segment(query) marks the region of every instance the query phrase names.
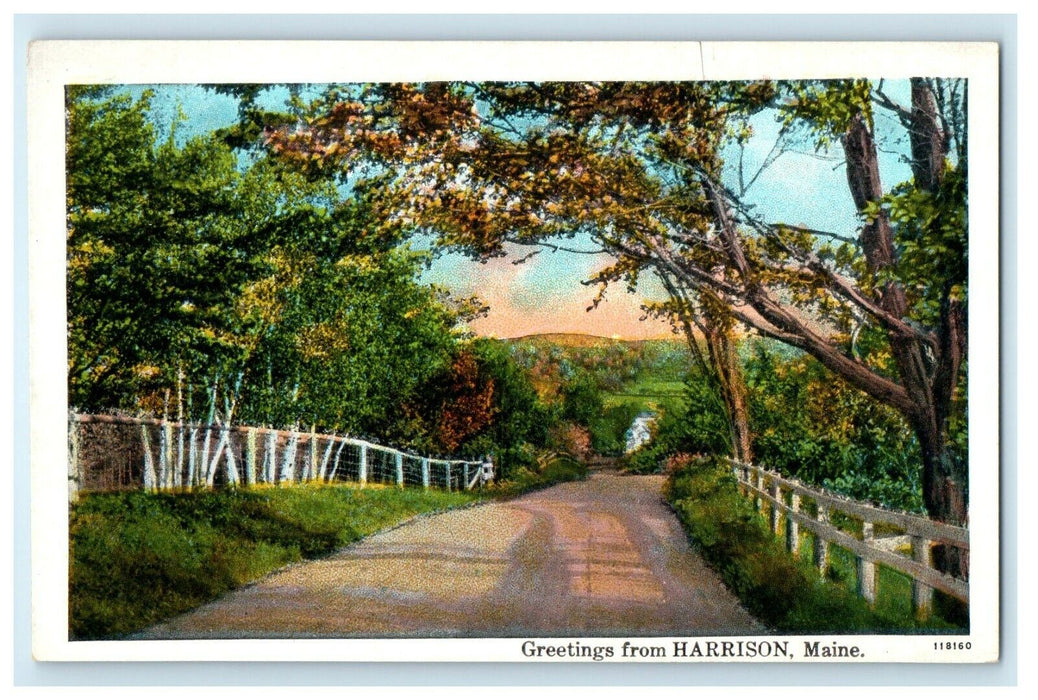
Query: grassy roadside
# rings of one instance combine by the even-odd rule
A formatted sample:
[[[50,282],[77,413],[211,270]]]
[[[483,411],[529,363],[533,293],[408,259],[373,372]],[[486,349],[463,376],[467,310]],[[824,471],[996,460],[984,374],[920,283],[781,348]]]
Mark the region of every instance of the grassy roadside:
[[[823,578],[810,563],[793,558],[770,532],[763,518],[736,489],[736,482],[725,465],[709,458],[691,460],[670,475],[666,495],[694,545],[751,613],[777,631],[800,633],[921,633],[932,631],[959,631],[963,629],[935,615],[925,622],[916,621],[909,605],[910,585],[905,576],[884,568],[880,569],[880,597],[871,608],[851,590],[853,582],[848,575],[848,564],[837,552],[833,552],[830,576]]]
[[[419,514],[465,506],[482,500],[510,498],[535,489],[585,476],[586,468],[565,458],[548,463],[539,473],[523,472],[514,480],[471,492],[369,487],[362,489],[350,484],[302,485],[178,493],[131,492],[87,495],[70,511],[69,632],[71,640],[115,639],[191,609],[290,563],[327,556],[337,549]]]
[[[137,492],[89,495],[82,499],[70,513],[70,639],[114,639],[192,608],[292,562],[326,556],[338,548],[418,514],[466,505],[480,499],[478,493],[396,488],[358,488],[347,485],[302,485],[172,494]]]
[[[557,455],[538,471],[533,471],[523,468],[516,470],[507,481],[497,483],[483,491],[487,496],[500,499],[514,498],[530,491],[549,487],[562,482],[583,480],[588,476],[588,470],[586,465],[566,455]]]

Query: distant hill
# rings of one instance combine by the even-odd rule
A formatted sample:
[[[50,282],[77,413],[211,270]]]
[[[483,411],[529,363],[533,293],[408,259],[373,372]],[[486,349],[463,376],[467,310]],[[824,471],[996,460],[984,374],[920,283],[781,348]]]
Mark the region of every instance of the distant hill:
[[[631,340],[576,333],[543,333],[500,339],[504,342],[516,344],[539,346],[551,345],[569,347],[604,347],[619,344],[623,344],[632,347],[639,347],[648,342],[680,342],[680,338],[674,337],[645,340]]]

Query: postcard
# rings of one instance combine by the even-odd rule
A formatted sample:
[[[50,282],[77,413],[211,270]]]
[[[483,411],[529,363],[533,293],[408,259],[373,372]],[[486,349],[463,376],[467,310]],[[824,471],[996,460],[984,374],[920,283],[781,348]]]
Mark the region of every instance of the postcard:
[[[33,655],[45,661],[172,661],[845,662],[980,663],[999,660],[998,45],[986,43],[44,41],[31,45],[29,60],[30,296]]]

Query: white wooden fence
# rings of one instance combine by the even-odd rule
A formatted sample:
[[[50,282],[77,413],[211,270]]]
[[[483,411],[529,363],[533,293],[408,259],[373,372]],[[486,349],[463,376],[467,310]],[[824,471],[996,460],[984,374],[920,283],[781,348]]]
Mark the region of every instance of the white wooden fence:
[[[492,462],[449,459],[423,456],[379,445],[359,438],[301,430],[280,430],[272,428],[193,423],[108,415],[70,414],[69,420],[69,497],[72,502],[83,492],[126,490],[140,488],[152,490],[179,490],[188,488],[318,481],[352,481],[362,485],[373,483],[444,488],[448,490],[469,489],[493,478]]]
[[[883,564],[910,577],[912,581],[912,605],[917,617],[926,618],[931,612],[933,589],[939,590],[965,603],[969,602],[969,580],[959,579],[933,568],[931,550],[938,544],[969,552],[969,531],[965,528],[937,522],[912,514],[888,510],[855,501],[822,489],[814,488],[761,467],[728,460],[743,494],[754,500],[756,507],[767,511],[771,528],[777,537],[785,536],[786,546],[795,556],[801,556],[801,528],[812,533],[814,542],[813,561],[823,573],[829,568],[829,544],[836,544],[856,556],[858,593],[871,604],[876,600],[878,582],[877,565]],[[856,528],[841,529],[834,520],[861,524],[860,539]]]

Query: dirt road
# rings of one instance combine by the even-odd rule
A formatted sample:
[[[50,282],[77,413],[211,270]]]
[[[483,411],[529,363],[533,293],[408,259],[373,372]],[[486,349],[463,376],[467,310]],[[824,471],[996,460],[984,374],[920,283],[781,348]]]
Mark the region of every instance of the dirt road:
[[[584,482],[564,484],[505,503],[495,503],[418,519],[348,547],[328,559],[295,565],[196,610],[145,631],[136,638],[451,637],[680,635],[761,633],[766,629],[746,612],[688,545],[676,519],[661,501],[662,478],[597,474]]]

